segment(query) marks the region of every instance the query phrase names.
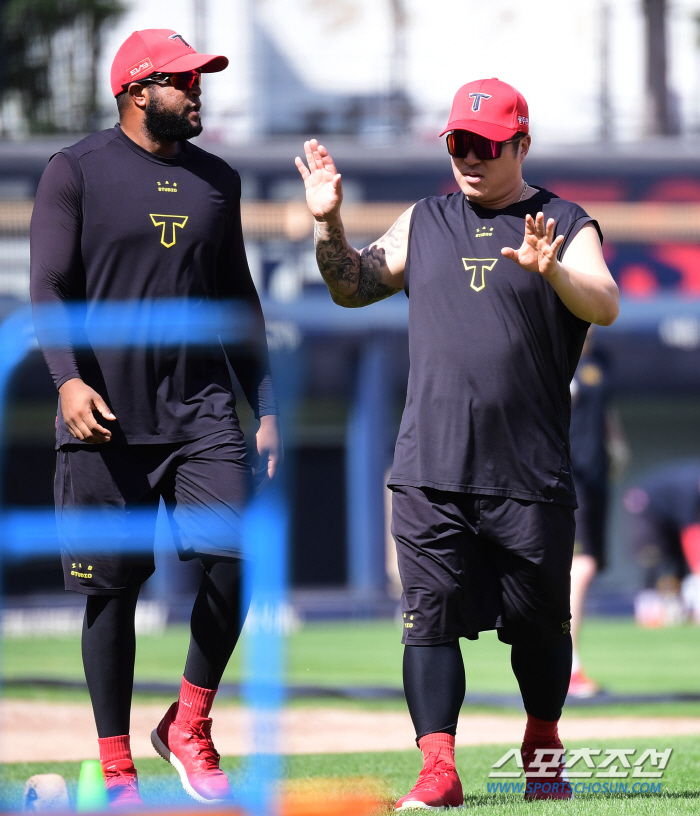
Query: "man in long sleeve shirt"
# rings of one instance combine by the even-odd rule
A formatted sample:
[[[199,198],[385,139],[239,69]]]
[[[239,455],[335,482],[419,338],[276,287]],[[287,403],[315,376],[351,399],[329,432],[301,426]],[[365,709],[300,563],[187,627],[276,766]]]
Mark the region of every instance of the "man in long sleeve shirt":
[[[38,188],[31,230],[31,292],[34,305],[52,304],[58,310],[74,301],[86,303],[85,335],[78,343],[68,328],[62,336],[46,334],[37,308],[37,333],[58,391],[56,497],[66,588],[88,596],[82,642],[85,671],[94,711],[105,778],[113,809],[141,804],[128,738],[135,648],[134,613],[140,586],[154,570],[153,553],[137,556],[120,551],[119,519],[133,509],[150,509],[154,528],[159,499],[164,499],[181,559],[200,559],[203,579],[192,613],[192,635],[180,695],[151,736],[154,748],[177,769],[187,793],[201,801],[223,800],[231,792],[211,739],[209,714],[217,688],[241,629],[241,555],[235,532],[253,478],[236,412],[229,362],[259,422],[256,475],[272,478],[282,454],[261,309],[247,264],[241,231],[239,175],[223,161],[188,143],[201,132],[201,74],[225,69],[227,58],[197,53],[178,33],[163,28],[134,32],[117,51],[110,78],[121,122],[57,153],[49,163]],[[98,304],[129,301],[144,304],[171,298],[187,298],[193,308],[211,301],[237,299],[246,304],[257,330],[242,350],[150,344],[107,348],[89,340],[102,330],[92,317]],[[112,549],[108,555],[86,547],[79,525],[68,523],[69,509],[87,507],[104,515]],[[230,545],[224,545],[206,522],[208,513],[220,534],[222,521],[231,531]]]

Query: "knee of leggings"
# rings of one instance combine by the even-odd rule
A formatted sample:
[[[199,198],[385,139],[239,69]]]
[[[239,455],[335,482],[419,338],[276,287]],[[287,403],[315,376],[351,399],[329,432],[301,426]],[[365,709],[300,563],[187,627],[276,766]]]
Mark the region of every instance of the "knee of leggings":
[[[242,562],[218,561],[205,564],[201,589],[208,594],[222,598],[229,602],[233,602],[240,608],[247,608],[250,600],[247,596],[248,586],[244,586]]]
[[[565,624],[552,622],[543,622],[538,625],[528,624],[523,626],[513,625],[498,630],[498,636],[501,641],[512,646],[526,646],[533,649],[549,649],[554,647],[570,638],[570,621]]]

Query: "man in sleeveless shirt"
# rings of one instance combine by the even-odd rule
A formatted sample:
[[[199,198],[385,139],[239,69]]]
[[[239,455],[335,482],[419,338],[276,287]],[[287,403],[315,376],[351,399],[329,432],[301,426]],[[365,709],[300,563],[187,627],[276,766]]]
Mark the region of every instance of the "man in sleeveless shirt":
[[[240,176],[223,161],[188,142],[201,132],[202,75],[225,69],[227,57],[197,53],[181,35],[165,28],[135,31],[120,47],[112,64],[111,83],[121,122],[57,153],[50,161],[38,188],[31,226],[31,292],[33,304],[60,310],[69,302],[87,302],[89,316],[104,302],[137,302],[145,308],[164,298],[187,298],[192,303],[237,299],[246,303],[257,331],[245,353],[239,348],[188,348],[187,343],[124,348],[74,348],[71,336],[45,338],[37,308],[37,333],[59,394],[55,493],[66,588],[88,596],[82,638],[83,663],[97,728],[100,756],[112,810],[142,806],[130,745],[130,715],[135,653],[134,615],[141,585],[154,571],[153,552],[138,556],[119,549],[131,511],[147,514],[154,533],[159,502],[163,498],[181,560],[198,560],[202,578],[191,616],[191,637],[180,694],[151,735],[154,749],[177,769],[187,793],[202,803],[225,799],[231,791],[212,740],[210,711],[220,681],[243,624],[241,552],[236,532],[253,477],[236,411],[229,362],[259,422],[257,475],[273,476],[281,452],[262,313],[246,260],[240,220]],[[82,534],[67,522],[74,507],[99,512],[108,534],[93,526]],[[107,554],[88,546],[102,533]],[[86,319],[85,333],[105,331]],[[213,526],[226,532],[223,545]]]
[[[341,220],[342,182],[330,154],[315,139],[305,143],[306,162],[295,160],[305,184],[308,205],[316,220],[315,241],[318,265],[335,303],[349,308],[365,306],[404,290],[409,298],[410,371],[407,397],[389,485],[393,492],[392,522],[403,588],[404,689],[425,765],[413,790],[396,803],[396,808],[460,806],[464,798],[454,762],[455,733],[466,686],[459,638],[477,639],[479,631],[496,629],[500,640],[511,646],[511,660],[528,716],[521,752],[528,780],[526,798],[571,798],[571,788],[563,776],[564,753],[557,730],[572,671],[569,596],[576,502],[569,454],[570,384],[589,324],[611,325],[618,313],[618,291],[603,259],[599,226],[579,207],[522,180],[522,166],[530,146],[528,107],[520,92],[495,78],[468,83],[457,92],[445,132],[459,193],[423,199],[403,213],[382,238],[359,251],[348,245]],[[556,776],[533,776],[540,769]]]

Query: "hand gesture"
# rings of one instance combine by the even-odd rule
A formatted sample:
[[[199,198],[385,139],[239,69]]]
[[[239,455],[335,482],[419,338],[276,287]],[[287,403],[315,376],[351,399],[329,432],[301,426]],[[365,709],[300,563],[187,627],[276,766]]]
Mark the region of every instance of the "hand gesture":
[[[333,161],[328,152],[315,138],[304,143],[307,167],[299,156],[295,158],[295,163],[304,181],[306,192],[306,198],[309,209],[316,219],[321,221],[338,219],[343,195],[342,191],[341,176],[337,171]]]
[[[557,253],[564,240],[564,236],[559,236],[554,240],[554,232],[555,220],[550,218],[545,226],[543,213],[539,212],[534,220],[530,214],[526,215],[524,240],[519,249],[505,248],[501,250],[502,255],[514,261],[524,269],[533,272],[537,272],[545,277],[552,277],[558,270]]]
[[[61,398],[61,407],[64,420],[72,436],[79,440],[96,444],[107,442],[111,440],[111,431],[100,425],[96,419],[93,412],[98,412],[105,419],[112,421],[116,418],[99,394],[79,378],[73,378],[63,383],[59,390]]]

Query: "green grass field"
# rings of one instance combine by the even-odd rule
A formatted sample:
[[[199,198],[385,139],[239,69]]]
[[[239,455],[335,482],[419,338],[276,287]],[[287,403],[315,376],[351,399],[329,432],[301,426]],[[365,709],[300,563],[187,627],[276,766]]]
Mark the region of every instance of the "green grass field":
[[[641,630],[628,620],[591,620],[585,628],[582,651],[587,671],[610,691],[618,693],[700,692],[700,629],[690,627],[662,630]],[[389,622],[349,622],[329,624],[310,624],[290,636],[288,644],[288,681],[293,684],[329,686],[401,686],[401,651],[399,626]],[[674,753],[662,783],[663,794],[643,795],[634,794],[582,795],[572,803],[528,803],[527,813],[596,814],[700,814],[700,737],[675,737],[652,740],[596,741],[594,747],[674,748]],[[286,774],[290,779],[307,780],[329,777],[361,777],[379,779],[387,802],[409,790],[419,770],[419,752],[407,752],[293,756],[286,760]],[[8,639],[2,643],[2,678],[34,677],[76,679],[82,678],[78,638]],[[488,793],[487,787],[489,768],[510,746],[458,748],[457,757],[468,808],[479,814],[521,814],[525,806],[520,795]],[[476,643],[463,643],[468,691],[513,693],[518,691],[510,670],[508,650],[489,632]],[[171,628],[162,636],[146,636],[139,638],[136,679],[178,683],[189,638],[185,627]],[[18,808],[24,781],[35,772],[61,772],[74,789],[79,764],[18,764],[4,765],[0,782],[0,807]],[[139,761],[144,799],[157,804],[188,804],[172,769],[160,759]],[[571,709],[573,715],[700,716],[700,703],[659,703]],[[13,696],[59,699],[87,699],[83,692],[51,691],[25,687],[4,690]],[[403,701],[352,702],[355,707],[406,709]],[[235,657],[224,679],[232,682],[240,678],[240,657]],[[225,757],[222,766],[235,777],[239,760]],[[348,705],[347,700],[314,700],[294,703]]]
[[[656,748],[673,746],[674,752],[661,784],[661,793],[649,794],[581,794],[572,802],[561,803],[549,802],[523,803],[522,795],[489,793],[487,789],[488,775],[492,765],[510,746],[494,746],[457,749],[456,758],[465,793],[465,810],[484,816],[515,816],[523,813],[534,814],[566,813],[572,816],[595,814],[639,814],[643,816],[668,816],[672,814],[697,814],[700,810],[700,794],[697,771],[700,766],[700,738],[676,737],[671,741],[662,739],[653,741]],[[286,761],[286,777],[291,780],[303,780],[311,785],[320,778],[379,780],[381,793],[388,813],[394,800],[408,791],[415,781],[419,768],[419,756],[416,751],[404,752],[290,756]],[[161,760],[139,760],[140,786],[145,803],[161,807],[192,804],[179,785],[174,770]],[[20,807],[23,786],[26,779],[34,773],[61,772],[69,786],[69,791],[74,797],[79,767],[79,763],[43,764],[23,763],[3,766],[1,780],[0,807],[16,809]],[[620,742],[596,741],[596,748],[621,747],[642,749],[650,747],[650,741],[626,740],[623,747]],[[239,760],[224,758],[221,765],[234,782],[240,766]]]
[[[700,692],[700,628],[684,627],[661,630],[639,629],[628,619],[592,619],[584,629],[581,650],[587,672],[610,692],[641,694]],[[288,642],[288,683],[297,685],[340,686],[401,686],[401,658],[400,629],[392,622],[357,621],[353,622],[309,624],[290,636]],[[8,639],[3,642],[0,662],[3,679],[30,677],[82,680],[79,637],[52,637],[45,638]],[[500,643],[493,633],[484,633],[477,642],[462,641],[468,692],[517,693],[517,685],[511,671],[508,647]],[[188,635],[186,627],[171,627],[161,636],[143,636],[137,641],[136,680],[179,682],[187,649]],[[700,715],[700,703],[605,707],[608,713],[668,713],[672,712]],[[241,651],[246,647],[243,640],[224,677],[224,681],[237,681],[241,675]],[[15,696],[76,696],[72,693],[16,689],[5,691]],[[404,703],[380,702],[372,705],[393,707]],[[578,708],[582,714],[592,710]]]

